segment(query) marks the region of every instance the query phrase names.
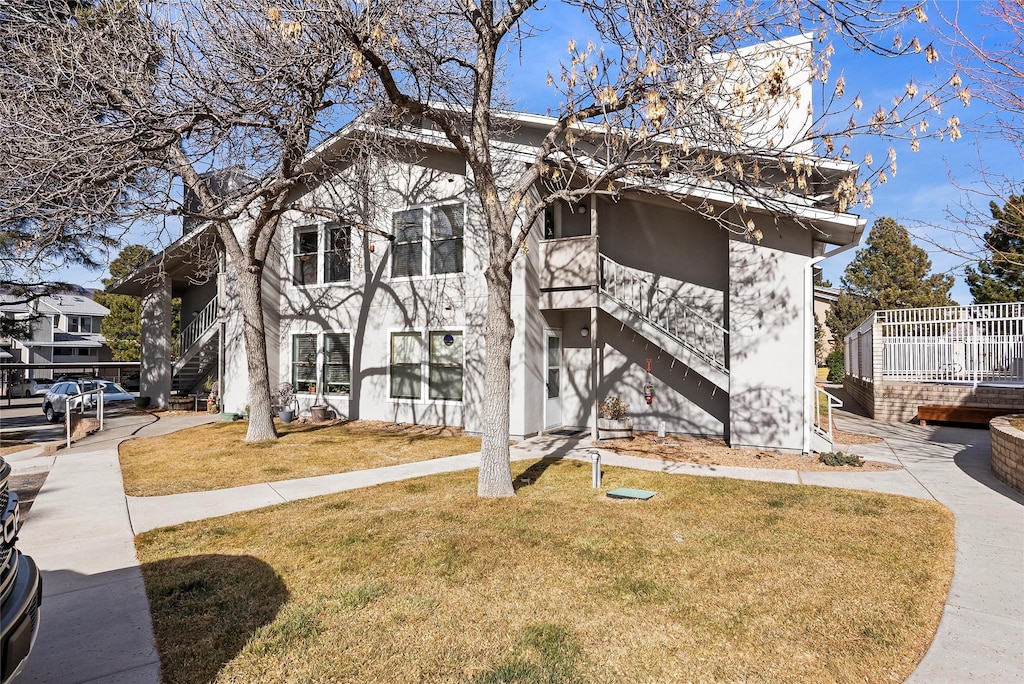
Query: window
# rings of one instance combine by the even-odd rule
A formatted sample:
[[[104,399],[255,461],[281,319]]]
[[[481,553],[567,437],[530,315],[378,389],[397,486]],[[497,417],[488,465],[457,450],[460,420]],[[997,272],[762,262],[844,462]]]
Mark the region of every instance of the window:
[[[348,334],[324,334],[324,385],[327,393],[348,394],[350,390],[350,343]]]
[[[325,282],[349,281],[350,277],[351,232],[349,226],[337,224],[327,224],[326,229],[325,265],[326,271],[324,277]]]
[[[92,317],[86,316],[68,316],[68,332],[79,333],[92,333]]]
[[[432,208],[430,224],[431,236],[431,273],[435,274],[450,273],[459,273],[463,271],[463,255],[464,205],[460,203]]]
[[[429,395],[431,399],[438,399],[462,401],[463,376],[463,361],[462,334],[458,332],[430,332],[429,361]]]
[[[422,265],[423,209],[418,208],[397,212],[393,216],[393,232],[395,236],[395,241],[392,247],[392,277],[417,276],[422,275]]]
[[[308,285],[317,283],[318,262],[318,227],[314,226],[302,226],[295,229],[294,242],[293,283],[297,285]]]
[[[421,393],[422,339],[420,333],[393,333],[391,341],[391,398],[420,399]]]
[[[428,331],[427,336],[428,345],[424,349],[422,333],[416,332],[393,333],[391,337],[391,399],[421,399],[425,388],[429,399],[436,400],[461,401],[463,392],[463,339],[461,331]]]
[[[417,208],[396,212],[393,216],[393,229],[395,241],[392,247],[392,277],[420,276],[427,272],[431,274],[459,273],[463,271],[463,243],[465,218],[465,206],[462,202],[425,208]]]
[[[292,336],[292,385],[296,392],[315,392],[320,389],[327,394],[348,394],[350,390],[350,376],[351,358],[349,333],[323,333],[322,349],[318,343],[318,334],[298,334]],[[318,373],[318,356],[322,350],[323,362]]]
[[[293,335],[292,352],[292,384],[295,392],[315,391],[316,379],[317,353],[316,334]]]

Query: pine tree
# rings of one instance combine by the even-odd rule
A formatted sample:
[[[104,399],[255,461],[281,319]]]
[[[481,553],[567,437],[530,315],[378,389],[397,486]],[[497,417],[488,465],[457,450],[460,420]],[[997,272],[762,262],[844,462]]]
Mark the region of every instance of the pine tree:
[[[979,261],[976,268],[968,268],[966,278],[974,303],[981,304],[1024,301],[1024,196],[1012,195],[1002,208],[994,201],[989,204],[995,224],[984,236],[988,258]]]
[[[865,244],[847,267],[841,281],[842,291],[838,300],[829,311],[827,322],[837,339],[842,339],[871,313],[878,310],[955,305],[949,294],[954,282],[953,276],[943,274],[931,274],[931,263],[925,250],[913,243],[907,230],[893,219],[884,217],[876,221]]]
[[[99,292],[94,295],[94,300],[109,309],[110,313],[103,319],[100,330],[112,352],[112,358],[116,361],[139,361],[141,354],[141,304],[139,298],[128,295],[119,295]],[[130,274],[152,257],[154,252],[141,245],[129,245],[123,249],[109,267],[111,277],[103,280],[104,286],[109,287],[122,278]]]

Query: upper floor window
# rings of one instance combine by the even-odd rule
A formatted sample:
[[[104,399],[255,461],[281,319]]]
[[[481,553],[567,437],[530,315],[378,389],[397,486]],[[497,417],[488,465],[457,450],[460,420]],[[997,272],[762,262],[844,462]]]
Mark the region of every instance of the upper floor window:
[[[92,317],[88,316],[67,316],[68,326],[68,332],[81,333],[92,333]]]
[[[314,285],[320,283],[343,282],[351,279],[351,228],[346,224],[328,223],[323,228],[323,240],[320,236],[321,228],[316,225],[299,226],[294,230],[292,281],[297,285]]]
[[[295,229],[294,240],[293,273],[293,282],[297,285],[303,285],[316,284],[318,268],[318,226],[302,226]]]
[[[393,229],[395,241],[392,247],[391,277],[421,276],[425,273],[433,274],[458,273],[463,271],[463,246],[465,215],[465,203],[453,203],[428,207],[420,207],[397,212],[393,216]]]

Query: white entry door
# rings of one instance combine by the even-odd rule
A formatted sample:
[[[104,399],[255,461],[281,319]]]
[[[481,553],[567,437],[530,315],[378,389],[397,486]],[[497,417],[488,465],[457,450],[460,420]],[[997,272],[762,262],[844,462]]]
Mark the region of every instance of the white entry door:
[[[545,354],[546,374],[546,390],[544,424],[545,429],[562,425],[561,389],[563,372],[561,335],[561,331],[547,331],[546,336]]]

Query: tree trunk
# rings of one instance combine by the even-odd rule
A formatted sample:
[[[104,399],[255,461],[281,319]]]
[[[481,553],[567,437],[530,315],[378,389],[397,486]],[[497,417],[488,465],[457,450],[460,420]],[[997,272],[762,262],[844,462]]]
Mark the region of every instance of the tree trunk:
[[[249,382],[248,398],[249,408],[249,419],[245,442],[255,442],[275,439],[278,437],[274,423],[271,408],[269,375],[263,310],[262,305],[262,267],[248,263],[244,268],[238,268],[239,285],[238,289],[243,319],[244,336]]]
[[[510,417],[510,360],[514,326],[510,313],[511,303],[511,269],[506,264],[493,264],[487,269],[488,302],[486,315],[485,332],[484,396],[484,423],[482,435],[481,458],[478,480],[478,497],[499,497],[514,496],[510,464],[509,439]]]

